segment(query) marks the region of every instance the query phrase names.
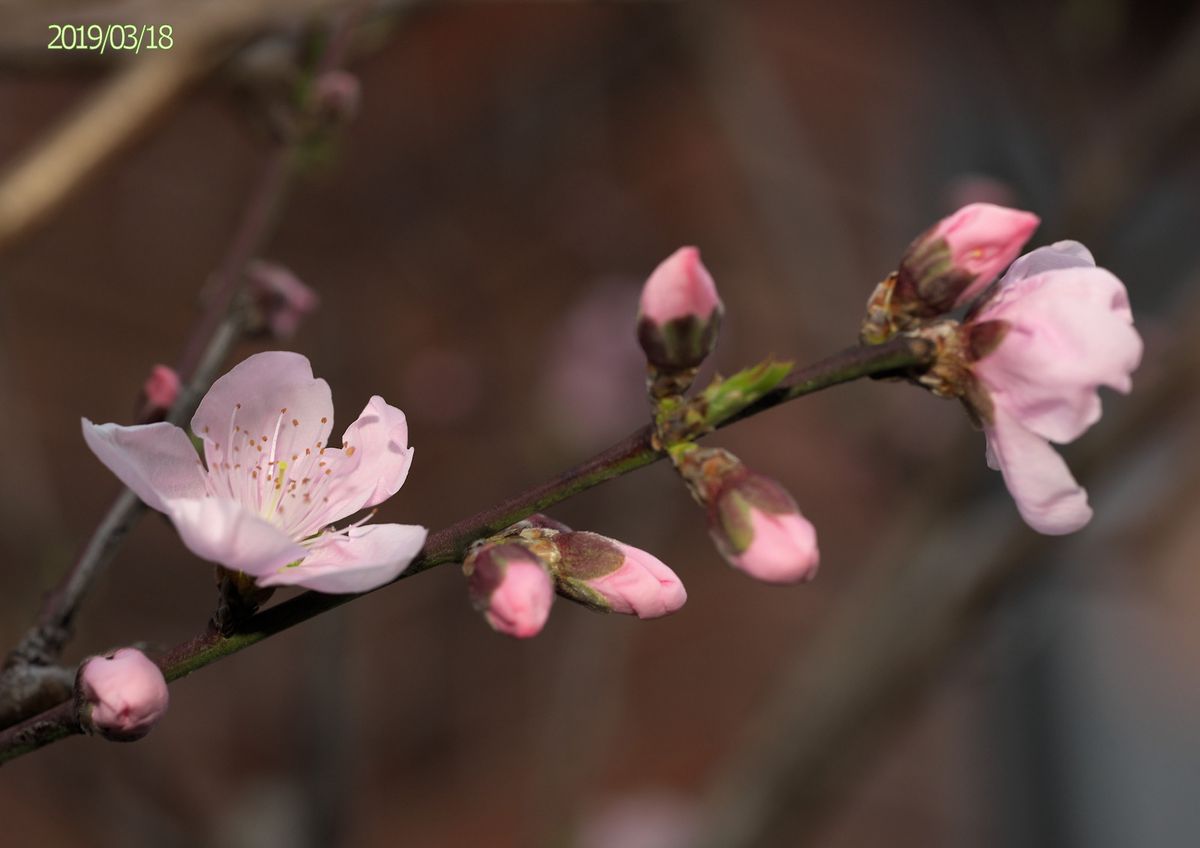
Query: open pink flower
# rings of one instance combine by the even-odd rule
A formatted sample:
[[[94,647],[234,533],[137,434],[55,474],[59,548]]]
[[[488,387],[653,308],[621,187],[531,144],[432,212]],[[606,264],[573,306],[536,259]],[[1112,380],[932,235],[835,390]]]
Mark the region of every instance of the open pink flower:
[[[1098,388],[1103,384],[1126,394],[1133,387],[1130,376],[1140,362],[1143,344],[1134,326],[1125,286],[1113,274],[1096,266],[1090,252],[1078,242],[1064,241],[1033,251],[1017,260],[1001,281],[993,297],[979,307],[963,331],[977,360],[971,366],[987,400],[977,411],[985,427],[988,466],[1000,470],[1024,520],[1038,532],[1063,535],[1082,528],[1093,515],[1084,492],[1050,442],[1065,443],[1075,440],[1102,416]]]
[[[341,447],[329,447],[333,413],[330,389],[324,380],[314,378],[307,358],[294,352],[268,352],[249,357],[215,382],[195,412],[190,428],[203,442],[205,461],[201,462],[186,432],[168,423],[127,427],[83,421],[83,436],[97,457],[148,505],[168,515],[187,547],[200,557],[253,576],[259,586],[298,585],[328,593],[366,592],[396,578],[422,548],[427,530],[418,526],[392,524],[352,525],[335,531],[333,524],[394,494],[404,482],[412,459],[404,413],[375,396],[343,435]]]

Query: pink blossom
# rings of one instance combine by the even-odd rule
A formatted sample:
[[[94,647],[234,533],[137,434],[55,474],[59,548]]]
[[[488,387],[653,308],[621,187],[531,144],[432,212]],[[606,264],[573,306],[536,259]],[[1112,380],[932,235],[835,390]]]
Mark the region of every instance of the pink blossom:
[[[792,583],[810,580],[816,575],[819,559],[815,528],[800,512],[790,494],[774,480],[739,467],[728,479],[710,507],[710,535],[729,563],[754,578],[770,583]]]
[[[1033,251],[1015,262],[990,300],[981,306],[963,331],[977,360],[971,367],[983,390],[983,408],[975,410],[984,423],[989,467],[1000,470],[1024,520],[1038,532],[1063,535],[1081,529],[1092,517],[1086,494],[1050,443],[1068,443],[1077,438],[1102,416],[1098,388],[1103,384],[1125,394],[1132,389],[1131,373],[1138,367],[1144,345],[1134,326],[1125,286],[1113,274],[1096,266],[1090,252],[1078,242],[1064,241]]]
[[[526,547],[513,543],[486,545],[470,557],[465,565],[469,578],[469,586],[474,606],[483,612],[490,626],[498,632],[518,638],[528,638],[539,634],[547,621],[554,596],[554,583],[546,567]]]
[[[190,428],[203,441],[204,461],[200,461],[186,432],[168,423],[127,427],[83,421],[83,436],[97,457],[149,506],[169,516],[187,547],[196,555],[254,577],[258,586],[297,585],[328,593],[364,592],[393,580],[424,545],[426,530],[420,526],[357,523],[334,530],[334,524],[395,494],[406,478],[412,458],[404,413],[375,396],[343,435],[341,447],[328,446],[334,412],[327,382],[314,378],[307,358],[292,352],[268,352],[249,357],[215,382],[195,412]]]
[[[651,554],[618,541],[591,532],[566,532],[553,537],[553,541],[561,557],[554,569],[560,594],[602,611],[636,615],[642,619],[662,617],[683,607],[687,597],[683,584],[671,569]]]
[[[1032,213],[986,203],[972,203],[942,220],[912,243],[901,260],[899,287],[901,297],[908,291],[914,291],[918,300],[924,303],[929,314],[938,314],[974,300],[1013,261],[1039,224],[1039,218]]]
[[[662,262],[646,281],[641,294],[638,322],[638,337],[649,362],[663,369],[684,369],[698,366],[715,346],[723,307],[711,276],[701,261],[699,251],[694,247],[683,247]]]
[[[143,391],[148,403],[160,409],[167,410],[173,406],[179,395],[181,388],[181,383],[178,374],[171,368],[165,365],[158,364],[153,367],[143,387]]]
[[[114,741],[133,741],[146,735],[165,713],[169,700],[168,688],[161,670],[138,649],[123,648],[110,655],[89,658],[80,668],[76,682],[78,705],[81,720],[86,728]]]

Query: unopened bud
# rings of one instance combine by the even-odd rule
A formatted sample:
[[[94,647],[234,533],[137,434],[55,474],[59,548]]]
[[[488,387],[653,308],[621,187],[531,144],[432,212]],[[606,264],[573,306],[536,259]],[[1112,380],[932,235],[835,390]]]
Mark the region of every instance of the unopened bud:
[[[92,657],[82,664],[76,676],[76,710],[81,726],[90,733],[96,733],[111,741],[133,741],[146,735],[166,712],[169,699],[167,684],[159,667],[135,648],[122,648],[109,655]]]
[[[165,365],[158,364],[153,367],[149,376],[143,386],[143,393],[147,403],[159,410],[169,410],[175,403],[181,391],[181,382],[177,373],[171,368]]]
[[[319,306],[319,297],[290,270],[281,265],[260,260],[256,260],[247,267],[247,275],[251,294],[257,307],[265,329],[276,338],[287,339],[295,334],[304,318]]]
[[[637,330],[639,341],[650,364],[663,371],[679,371],[698,367],[715,347],[723,309],[713,279],[701,261],[699,251],[694,247],[685,247],[678,250],[659,265],[645,283],[641,296]]]
[[[335,69],[321,74],[314,84],[313,101],[319,117],[329,122],[344,123],[348,122],[356,116],[361,102],[361,85],[356,75],[341,69]]]
[[[554,583],[546,567],[524,546],[510,541],[496,544],[486,544],[474,550],[468,557],[463,566],[472,603],[484,616],[490,626],[498,632],[518,638],[529,638],[540,632],[548,618],[554,595]]]
[[[861,333],[864,342],[877,343],[923,320],[944,314],[973,300],[1013,261],[1041,221],[1032,213],[986,203],[972,203],[943,219],[916,239],[905,252],[896,273],[879,285],[868,304],[868,314]]]
[[[560,594],[599,611],[632,614],[642,619],[661,617],[680,609],[686,601],[686,590],[677,575],[667,566],[649,553],[609,538],[591,532],[571,532],[556,535],[551,539],[558,555],[552,567]]]
[[[815,576],[819,560],[815,528],[801,513],[791,495],[775,480],[749,470],[732,454],[722,449],[698,448],[680,457],[677,466],[696,498],[708,508],[710,536],[727,562],[756,579],[773,583],[791,583],[810,580]]]

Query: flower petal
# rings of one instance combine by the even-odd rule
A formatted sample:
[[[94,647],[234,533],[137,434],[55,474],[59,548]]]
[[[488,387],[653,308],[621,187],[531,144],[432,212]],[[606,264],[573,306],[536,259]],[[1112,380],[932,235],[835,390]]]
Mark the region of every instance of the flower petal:
[[[744,552],[732,558],[733,564],[754,578],[767,582],[782,584],[811,580],[815,575],[820,561],[815,528],[799,511],[772,514],[753,507],[748,512],[752,540]]]
[[[996,406],[992,423],[984,427],[988,442],[988,464],[1002,472],[1006,485],[1026,523],[1041,534],[1060,535],[1077,531],[1087,524],[1092,515],[1086,492],[1075,480],[1065,462],[1046,440],[1025,428],[1004,407]]]
[[[206,491],[204,471],[192,442],[180,428],[165,422],[127,427],[114,424],[97,425],[86,419],[82,419],[82,432],[86,443],[104,465],[149,506],[160,511],[166,511],[165,502],[176,498],[202,498]]]
[[[333,409],[330,390],[325,380],[314,378],[308,358],[293,352],[272,351],[254,355],[241,362],[215,382],[199,405],[191,423],[192,431],[203,439],[209,469],[220,472],[224,463],[239,464],[247,468],[259,462],[294,461],[325,446],[332,428]]]
[[[199,557],[254,576],[269,574],[289,563],[303,558],[307,551],[274,526],[235,501],[227,498],[208,497],[168,501],[166,510],[186,546]]]
[[[615,571],[590,581],[591,588],[605,595],[609,601],[613,612],[637,615],[641,619],[659,618],[676,611],[686,603],[687,594],[683,583],[671,568],[648,552],[616,540],[610,540],[625,555],[624,563]]]
[[[408,429],[405,415],[401,410],[386,403],[381,396],[375,395],[370,400],[357,420],[348,427],[342,438],[343,463],[354,462],[343,473],[345,490],[348,496],[350,491],[358,492],[365,500],[344,514],[348,515],[360,509],[376,505],[395,494],[405,482],[412,460],[413,449],[408,447]]]
[[[347,534],[331,534],[317,541],[300,565],[277,569],[274,573],[262,576],[257,581],[259,586],[298,585],[320,592],[334,594],[367,592],[394,580],[419,553],[425,542],[427,530],[419,525],[377,524],[351,528]]]
[[[1064,240],[1031,251],[1014,261],[999,283],[1001,288],[1022,279],[1049,271],[1074,267],[1095,267],[1095,261],[1090,251],[1080,242],[1069,240]]]
[[[1005,406],[1036,434],[1060,443],[1075,439],[1100,418],[1101,405],[1097,390],[1103,384],[1125,393],[1131,389],[1130,373],[1139,365],[1143,342],[1133,326],[1125,288],[1117,278],[1104,269],[1077,266],[1047,271],[1011,282],[994,303],[987,305],[979,315],[980,320],[1004,320],[1010,327],[999,346],[975,365],[975,370],[987,386],[996,404]]]

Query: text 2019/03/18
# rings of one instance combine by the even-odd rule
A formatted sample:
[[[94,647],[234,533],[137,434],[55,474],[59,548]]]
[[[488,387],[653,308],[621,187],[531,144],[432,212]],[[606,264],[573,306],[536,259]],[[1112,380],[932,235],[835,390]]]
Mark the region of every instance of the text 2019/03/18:
[[[53,50],[90,50],[102,52],[106,50],[127,51],[139,53],[143,50],[168,50],[174,45],[173,26],[164,24],[160,25],[111,24],[48,25],[51,37],[47,47]]]

